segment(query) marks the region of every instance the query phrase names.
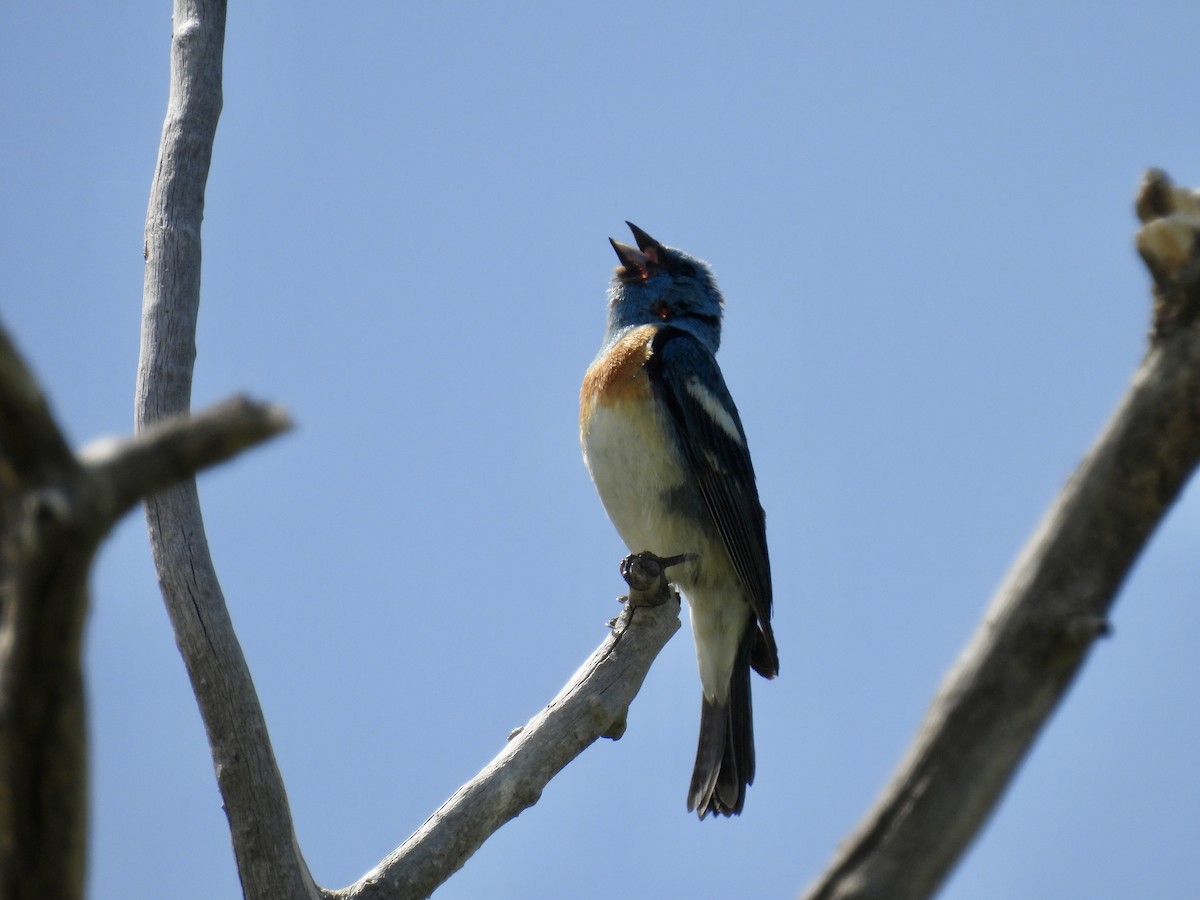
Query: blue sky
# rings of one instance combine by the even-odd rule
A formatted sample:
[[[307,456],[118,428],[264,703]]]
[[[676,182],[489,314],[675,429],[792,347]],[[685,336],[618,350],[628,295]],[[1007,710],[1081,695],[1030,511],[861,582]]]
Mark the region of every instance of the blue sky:
[[[287,405],[299,426],[288,436],[200,479],[212,550],[268,719],[309,865],[322,885],[345,886],[373,866],[500,749],[508,732],[536,713],[602,638],[618,594],[621,548],[578,458],[577,385],[602,336],[605,286],[625,219],[712,263],[728,300],[721,363],[746,425],[769,518],[782,677],[753,685],[760,771],[740,820],[699,823],[683,811],[698,722],[699,691],[689,634],[671,641],[632,708],[625,738],[593,746],[438,892],[438,898],[793,896],[814,877],[881,788],[1008,565],[1115,405],[1146,346],[1148,281],[1133,249],[1132,197],[1143,169],[1161,165],[1183,184],[1199,184],[1195,4],[622,4],[331,4],[234,3],[227,28],[225,100],[207,196],[196,405],[243,391]],[[143,219],[166,102],[171,4],[12,4],[0,11],[0,315],[40,375],[74,444],[130,430],[140,311]],[[1126,585],[1113,624],[978,841],[941,893],[947,899],[1189,896],[1200,799],[1195,651],[1200,500],[1194,489],[1172,513]],[[131,515],[101,549],[86,653],[93,742],[92,897],[237,897],[240,892],[202,728],[161,605],[140,515]]]

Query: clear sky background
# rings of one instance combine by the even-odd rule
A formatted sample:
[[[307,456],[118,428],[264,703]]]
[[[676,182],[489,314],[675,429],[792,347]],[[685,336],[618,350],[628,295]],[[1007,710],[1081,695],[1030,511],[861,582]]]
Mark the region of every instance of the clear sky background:
[[[618,594],[621,547],[578,457],[577,386],[601,339],[613,236],[626,238],[624,219],[712,263],[728,300],[721,362],[749,436],[769,523],[782,677],[754,683],[759,772],[740,820],[698,823],[684,808],[701,704],[690,635],[681,631],[654,665],[621,741],[595,744],[440,890],[438,898],[790,897],[807,885],[877,795],[1019,548],[1114,408],[1146,346],[1149,282],[1133,249],[1133,193],[1145,167],[1163,166],[1182,184],[1200,184],[1196,3],[357,4],[233,2],[227,27],[225,99],[207,197],[196,406],[242,391],[287,405],[298,429],[200,480],[213,555],[264,706],[307,859],[319,883],[342,887],[375,866],[547,702],[603,637]],[[0,13],[0,311],[76,445],[130,431],[141,300],[143,220],[168,93],[169,1],[7,4]],[[1100,643],[990,822],[941,893],[947,899],[1193,897],[1200,803],[1197,645],[1200,497],[1193,488],[1154,538],[1114,608],[1114,637]],[[203,731],[159,597],[140,514],[130,515],[101,550],[87,641],[93,799],[91,897],[219,898],[241,895]]]

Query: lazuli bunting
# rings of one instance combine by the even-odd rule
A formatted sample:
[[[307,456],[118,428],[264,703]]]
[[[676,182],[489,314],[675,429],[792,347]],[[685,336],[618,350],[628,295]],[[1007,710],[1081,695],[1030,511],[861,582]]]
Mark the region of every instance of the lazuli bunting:
[[[743,426],[714,356],[719,346],[723,299],[707,263],[663,245],[629,222],[637,248],[609,239],[620,261],[608,291],[608,326],[601,350],[586,373],[581,390],[580,433],[584,459],[610,518],[630,552],[650,551],[663,558],[687,554],[692,558],[668,570],[668,576],[688,600],[703,691],[699,744],[688,797],[688,811],[729,815],[740,813],[755,772],[749,669],[771,679],[778,674],[778,654],[771,626],[772,592],[765,524]]]

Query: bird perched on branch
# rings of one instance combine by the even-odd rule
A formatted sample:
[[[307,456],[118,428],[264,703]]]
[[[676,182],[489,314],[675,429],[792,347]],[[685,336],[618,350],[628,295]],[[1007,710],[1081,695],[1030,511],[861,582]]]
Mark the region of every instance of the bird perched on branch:
[[[619,260],[608,293],[608,324],[602,348],[586,373],[581,390],[580,433],[584,459],[610,518],[630,552],[649,551],[661,557],[689,556],[670,570],[669,577],[688,600],[703,691],[699,742],[687,809],[727,816],[740,813],[755,772],[751,705],[750,668],[769,679],[778,674],[778,654],[771,627],[772,593],[765,524],[743,426],[715,359],[720,340],[723,299],[708,264],[659,242],[629,222],[637,247],[610,239]]]

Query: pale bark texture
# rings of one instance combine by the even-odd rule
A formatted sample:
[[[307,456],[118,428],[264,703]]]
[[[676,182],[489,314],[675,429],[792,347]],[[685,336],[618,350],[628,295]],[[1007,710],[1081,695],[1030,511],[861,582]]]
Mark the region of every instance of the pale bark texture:
[[[1021,761],[1081,667],[1093,642],[1107,631],[1107,615],[1128,572],[1200,461],[1200,333],[1195,319],[1200,300],[1196,250],[1199,205],[1191,193],[1174,189],[1161,173],[1151,171],[1143,185],[1137,208],[1145,224],[1137,244],[1157,282],[1154,328],[1149,350],[1110,422],[1040,523],[995,595],[978,630],[944,680],[916,738],[873,809],[841,847],[831,865],[803,896],[809,900],[931,897],[986,820]]]
[[[166,606],[206,727],[219,786],[223,794],[243,890],[247,898],[316,897],[318,893],[297,846],[287,799],[250,674],[232,627],[207,546],[194,481],[148,499],[146,509],[151,547]],[[200,292],[201,234],[205,191],[222,99],[222,70],[226,7],[222,0],[178,0],[174,3],[169,101],[146,221],[142,334],[135,403],[137,429],[189,408]]]
[[[464,864],[494,831],[538,800],[544,787],[557,773],[599,737],[619,738],[624,732],[627,712],[656,656],[679,627],[679,602],[677,597],[656,607],[627,605],[610,634],[543,711],[510,737],[507,747],[473,779],[461,787],[409,839],[355,885],[329,894],[343,900],[410,900],[426,897]]]

